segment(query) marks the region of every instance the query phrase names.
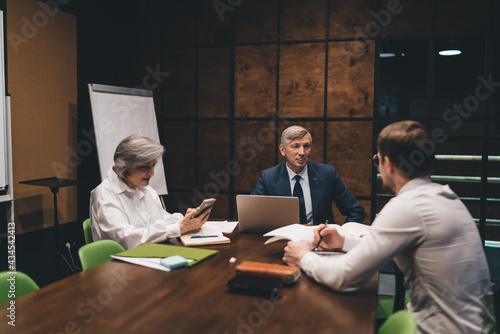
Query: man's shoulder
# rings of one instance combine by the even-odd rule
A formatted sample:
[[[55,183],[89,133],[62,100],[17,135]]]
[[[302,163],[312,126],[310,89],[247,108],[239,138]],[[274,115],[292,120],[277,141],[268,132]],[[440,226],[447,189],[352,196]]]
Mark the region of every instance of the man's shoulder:
[[[336,170],[335,169],[333,165],[328,164],[318,163],[311,161],[308,162],[308,167],[311,171],[315,172],[324,173],[331,173]]]
[[[262,173],[267,174],[278,173],[282,171],[285,166],[285,162],[283,162],[276,165],[274,166],[266,169],[262,171]]]

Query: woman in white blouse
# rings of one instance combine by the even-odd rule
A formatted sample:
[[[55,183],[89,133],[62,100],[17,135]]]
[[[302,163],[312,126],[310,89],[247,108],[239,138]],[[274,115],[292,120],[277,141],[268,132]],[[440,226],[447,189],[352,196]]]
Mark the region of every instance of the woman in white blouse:
[[[90,205],[90,214],[92,226],[92,232],[94,240],[110,239],[119,242],[126,250],[146,242],[160,242],[200,228],[208,218],[210,210],[205,214],[194,218],[199,209],[188,209],[185,216],[180,213],[171,214],[163,209],[158,194],[149,184],[150,179],[154,174],[154,168],[156,163],[162,156],[165,150],[163,146],[146,137],[139,135],[131,135],[120,142],[114,154],[114,166],[109,169],[105,180],[91,192]]]

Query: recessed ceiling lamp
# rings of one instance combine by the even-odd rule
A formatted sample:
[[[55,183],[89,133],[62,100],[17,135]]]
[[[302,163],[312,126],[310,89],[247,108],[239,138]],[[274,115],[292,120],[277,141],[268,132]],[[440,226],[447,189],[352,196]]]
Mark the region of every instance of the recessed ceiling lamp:
[[[387,41],[383,41],[381,45],[380,54],[380,58],[386,58],[395,57],[396,55],[390,46],[389,42]]]
[[[444,56],[454,56],[459,55],[462,53],[455,43],[453,38],[451,38],[448,44],[447,44],[439,51],[438,52],[439,55]]]

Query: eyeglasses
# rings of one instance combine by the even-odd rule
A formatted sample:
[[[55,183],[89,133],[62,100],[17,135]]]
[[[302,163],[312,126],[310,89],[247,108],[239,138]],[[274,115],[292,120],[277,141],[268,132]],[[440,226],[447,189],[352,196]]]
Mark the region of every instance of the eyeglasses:
[[[372,158],[372,162],[375,167],[378,168],[380,163],[380,160],[378,154],[375,154]]]

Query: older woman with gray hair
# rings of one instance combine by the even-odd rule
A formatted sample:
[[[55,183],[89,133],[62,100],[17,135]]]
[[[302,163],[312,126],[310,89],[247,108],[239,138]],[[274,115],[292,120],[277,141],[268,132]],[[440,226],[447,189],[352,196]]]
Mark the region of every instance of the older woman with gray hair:
[[[126,250],[146,242],[159,242],[171,238],[177,237],[185,233],[200,228],[208,218],[210,210],[205,214],[195,218],[198,209],[188,209],[185,216],[180,213],[171,214],[163,209],[158,195],[154,189],[149,186],[150,179],[154,174],[154,168],[156,163],[162,156],[165,150],[163,146],[146,137],[139,135],[131,135],[120,142],[116,149],[114,156],[114,166],[108,170],[107,178],[91,192],[90,205],[90,214],[92,226],[92,232],[94,240],[110,239],[119,242]]]

